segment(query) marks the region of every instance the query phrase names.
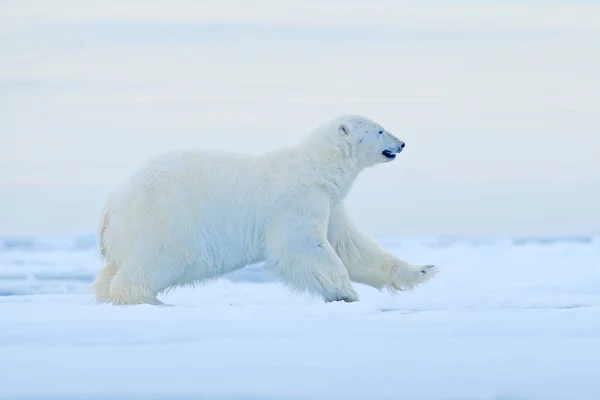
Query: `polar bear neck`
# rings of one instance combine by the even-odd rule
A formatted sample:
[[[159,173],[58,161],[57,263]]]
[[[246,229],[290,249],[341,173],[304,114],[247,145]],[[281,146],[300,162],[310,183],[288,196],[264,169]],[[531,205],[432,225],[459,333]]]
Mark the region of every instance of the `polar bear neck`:
[[[331,135],[316,134],[308,136],[295,150],[291,162],[296,166],[301,179],[306,179],[316,183],[328,193],[334,203],[339,203],[345,198],[362,169],[352,148],[349,143],[343,142]]]

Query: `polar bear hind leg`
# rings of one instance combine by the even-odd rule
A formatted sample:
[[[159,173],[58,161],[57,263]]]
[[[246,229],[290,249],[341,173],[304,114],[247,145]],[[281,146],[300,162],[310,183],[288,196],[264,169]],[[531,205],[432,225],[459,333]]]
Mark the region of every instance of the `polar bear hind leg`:
[[[148,304],[159,305],[163,304],[151,291],[143,288],[132,285],[126,282],[123,274],[113,262],[101,269],[99,274],[92,284],[96,302],[101,303],[110,303],[123,305],[128,304]]]
[[[92,288],[94,292],[96,302],[102,303],[109,302],[109,290],[111,282],[118,269],[116,265],[112,263],[108,263],[105,267],[101,269],[98,275],[92,284]]]
[[[161,301],[157,299],[158,292],[151,291],[152,290],[136,284],[127,279],[123,271],[117,271],[110,284],[108,296],[108,301],[116,305],[133,305],[140,304],[163,305]]]

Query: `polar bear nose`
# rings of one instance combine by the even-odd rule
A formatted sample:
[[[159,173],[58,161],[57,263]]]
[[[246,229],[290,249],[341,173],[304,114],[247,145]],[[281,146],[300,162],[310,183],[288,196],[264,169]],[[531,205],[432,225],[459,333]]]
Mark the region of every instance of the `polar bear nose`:
[[[403,149],[405,146],[405,142],[403,142],[400,144],[400,148]]]

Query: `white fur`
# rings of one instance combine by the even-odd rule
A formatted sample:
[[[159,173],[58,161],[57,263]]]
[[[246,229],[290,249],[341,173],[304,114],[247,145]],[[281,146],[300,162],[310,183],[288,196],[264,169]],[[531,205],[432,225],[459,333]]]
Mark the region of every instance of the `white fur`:
[[[398,154],[404,144],[372,120],[357,116],[342,116],[322,125],[297,146],[255,157],[225,152],[191,151],[172,152],[156,157],[110,194],[102,214],[99,229],[102,252],[107,264],[93,284],[97,301],[118,304],[160,303],[156,295],[175,286],[190,285],[223,275],[252,263],[265,261],[265,266],[278,273],[282,280],[293,288],[319,294],[327,301],[355,301],[359,299],[350,281],[358,282],[393,291],[409,289],[435,275],[435,266],[413,266],[384,251],[372,240],[359,232],[345,211],[343,201],[357,176],[363,169],[390,160],[381,153],[386,149]]]

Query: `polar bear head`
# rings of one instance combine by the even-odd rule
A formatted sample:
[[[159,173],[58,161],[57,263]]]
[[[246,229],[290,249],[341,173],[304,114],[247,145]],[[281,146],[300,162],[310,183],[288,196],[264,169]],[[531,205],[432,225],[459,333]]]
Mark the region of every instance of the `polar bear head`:
[[[393,135],[379,124],[365,117],[354,115],[344,115],[333,120],[330,129],[335,129],[338,140],[341,140],[349,149],[351,154],[356,158],[358,163],[364,167],[369,167],[378,164],[392,161],[405,147],[405,143]]]

